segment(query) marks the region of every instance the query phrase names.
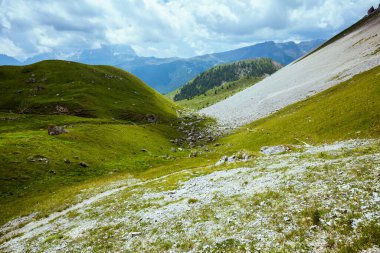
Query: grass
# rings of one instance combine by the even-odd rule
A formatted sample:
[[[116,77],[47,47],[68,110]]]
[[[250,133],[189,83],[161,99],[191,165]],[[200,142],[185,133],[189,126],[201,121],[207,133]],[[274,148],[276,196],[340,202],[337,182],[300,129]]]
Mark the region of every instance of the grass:
[[[242,149],[257,151],[260,147],[268,145],[291,144],[302,144],[301,142],[312,144],[322,143],[354,138],[377,138],[380,134],[380,88],[378,84],[380,81],[380,66],[358,75],[349,80],[305,100],[288,106],[277,112],[267,117],[254,122],[239,129],[234,133],[219,140],[222,145],[218,148],[220,152],[226,152],[231,149],[237,150]]]
[[[0,111],[6,112],[44,114],[59,114],[57,107],[65,108],[64,114],[89,117],[105,118],[109,119],[113,118],[134,121],[143,121],[148,113],[157,116],[159,120],[164,121],[173,120],[176,116],[176,106],[168,99],[156,92],[136,77],[122,70],[107,66],[92,66],[73,62],[55,61],[44,61],[26,66],[0,66],[0,85],[1,89],[0,100]]]
[[[263,78],[242,78],[241,80],[226,83],[220,86],[218,86],[208,91],[201,95],[193,97],[194,98],[177,101],[175,103],[183,107],[198,110],[210,106],[231,96],[259,82]],[[175,92],[168,94],[168,98],[174,97]]]
[[[111,178],[128,177],[132,174],[138,174],[154,167],[172,163],[179,157],[185,157],[187,152],[179,153],[170,152],[174,145],[169,141],[182,135],[176,130],[177,118],[176,111],[178,107],[168,99],[156,92],[131,74],[113,67],[103,66],[93,66],[63,61],[44,61],[32,65],[19,67],[11,66],[0,66],[0,225],[13,217],[39,211],[41,216],[52,210],[62,210],[73,202],[68,200],[83,190],[108,182]],[[64,126],[70,132],[57,136],[47,135],[47,126],[51,124]],[[153,115],[157,119],[153,125],[149,123],[148,115]],[[86,163],[88,167],[80,166],[80,162]],[[66,109],[59,113],[58,106]]]

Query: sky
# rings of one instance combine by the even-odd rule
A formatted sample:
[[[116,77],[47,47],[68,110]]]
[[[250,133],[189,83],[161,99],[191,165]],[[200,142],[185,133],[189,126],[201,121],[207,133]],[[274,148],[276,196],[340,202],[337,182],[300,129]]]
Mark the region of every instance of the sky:
[[[365,15],[370,6],[378,6],[380,0],[0,0],[0,54],[5,54],[21,60],[38,54],[59,51],[69,54],[84,49],[98,48],[102,45],[130,45],[141,56],[172,57],[189,57],[206,53],[219,52],[270,40],[279,42],[288,41],[299,41],[315,39],[326,39],[358,20]]]

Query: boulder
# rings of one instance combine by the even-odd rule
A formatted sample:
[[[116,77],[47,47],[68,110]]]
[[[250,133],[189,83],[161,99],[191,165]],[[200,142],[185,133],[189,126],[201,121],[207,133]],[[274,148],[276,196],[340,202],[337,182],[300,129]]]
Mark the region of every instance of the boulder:
[[[63,128],[65,127],[53,125],[49,125],[48,128],[48,134],[51,135],[59,135],[64,133],[68,133],[68,131]]]

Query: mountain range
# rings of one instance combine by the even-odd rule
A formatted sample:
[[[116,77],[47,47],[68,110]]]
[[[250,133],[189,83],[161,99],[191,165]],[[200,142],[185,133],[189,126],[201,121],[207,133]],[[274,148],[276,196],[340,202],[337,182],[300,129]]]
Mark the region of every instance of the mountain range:
[[[0,65],[26,65],[49,59],[60,59],[95,65],[110,65],[115,66],[133,73],[153,88],[162,93],[167,93],[176,89],[182,86],[200,73],[216,65],[224,63],[228,63],[245,59],[264,57],[270,58],[283,65],[286,65],[322,44],[325,40],[314,40],[297,43],[293,42],[277,43],[270,41],[257,44],[229,51],[203,55],[190,58],[167,58],[145,57],[138,56],[134,50],[129,45],[103,45],[97,49],[87,49],[69,53],[62,51],[57,51],[36,55],[21,62],[11,57],[4,55],[0,55]]]

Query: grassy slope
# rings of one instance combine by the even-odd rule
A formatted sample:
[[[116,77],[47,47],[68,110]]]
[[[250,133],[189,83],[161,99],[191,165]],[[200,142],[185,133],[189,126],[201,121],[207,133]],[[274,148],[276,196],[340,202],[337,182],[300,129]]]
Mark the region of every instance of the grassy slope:
[[[267,145],[290,144],[299,144],[303,141],[310,144],[314,144],[354,138],[371,138],[380,136],[380,85],[380,66],[358,75],[349,80],[316,95],[308,99],[289,106],[275,113],[268,117],[261,119],[243,127],[231,135],[220,141],[225,144],[228,143],[232,145],[229,149],[224,145],[220,147],[220,150],[241,149],[246,149],[258,151],[260,147]]]
[[[241,80],[226,83],[222,85],[209,90],[203,94],[192,98],[178,101],[175,103],[181,106],[193,109],[198,110],[214,104],[227,98],[259,82],[263,78],[242,78]],[[173,93],[169,93],[167,96],[170,98],[174,97]]]
[[[87,185],[94,181],[108,180],[110,174],[134,174],[143,172],[152,167],[173,163],[177,157],[184,157],[186,153],[174,153],[170,151],[173,146],[170,140],[180,135],[171,125],[176,117],[176,105],[150,88],[135,77],[124,71],[104,66],[92,66],[62,61],[47,61],[23,67],[0,67],[0,108],[4,111],[18,112],[21,106],[27,106],[26,114],[2,112],[0,118],[0,224],[18,215],[41,209],[38,205],[47,209],[65,204],[68,198],[78,192],[74,189],[82,189],[81,185]],[[56,136],[48,136],[47,131],[48,124],[65,125],[69,133]],[[55,105],[66,106],[73,115],[80,110],[78,114],[97,118],[80,117],[71,115],[58,115],[55,111]],[[156,114],[159,118],[159,124],[146,124],[144,119],[146,114]],[[37,83],[24,82],[33,74]],[[85,169],[78,164],[83,161],[90,166]],[[34,91],[35,86],[44,86],[42,91]],[[106,78],[106,76],[117,76],[117,78]],[[65,163],[63,159],[68,159],[71,163]]]
[[[257,59],[243,60],[231,63],[223,64],[218,65],[200,74],[180,88],[177,92],[170,94],[175,96],[172,98],[176,101],[193,98],[193,97],[201,95],[214,88],[222,85],[226,82],[231,82],[236,81],[244,77],[255,78],[262,77],[268,74],[271,74],[277,71],[281,66],[281,65],[268,58],[255,58]]]
[[[175,118],[176,114],[173,104],[134,76],[122,70],[107,66],[93,66],[64,61],[44,61],[35,64],[21,67],[5,66],[0,67],[0,85],[1,89],[0,100],[0,110],[4,112],[10,111],[14,112],[48,114],[56,114],[56,105],[63,106],[69,108],[69,114],[74,115],[91,117],[112,118],[132,120],[142,119],[148,114],[154,114],[163,120]],[[35,83],[26,83],[29,78],[35,78]],[[39,91],[35,89],[39,86],[44,88]]]

